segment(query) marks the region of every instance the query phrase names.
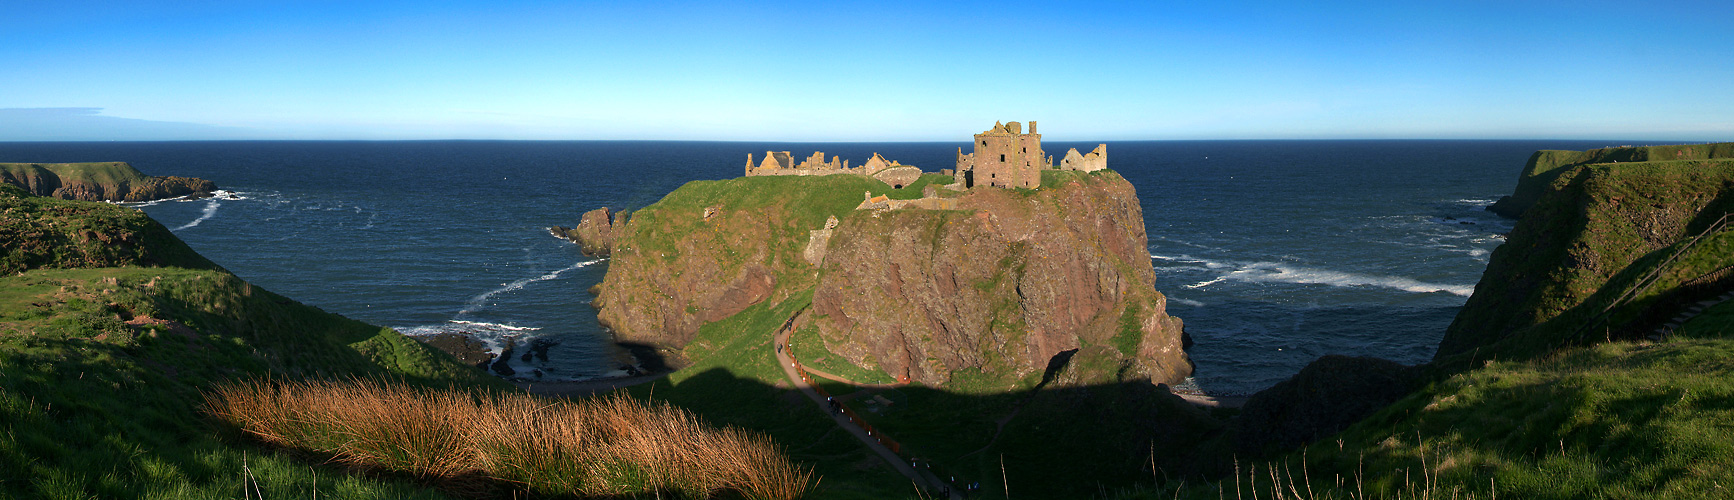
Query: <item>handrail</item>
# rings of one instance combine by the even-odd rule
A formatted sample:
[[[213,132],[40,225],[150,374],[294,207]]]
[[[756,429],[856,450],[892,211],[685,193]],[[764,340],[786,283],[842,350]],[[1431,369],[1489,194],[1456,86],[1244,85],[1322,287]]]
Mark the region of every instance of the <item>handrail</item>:
[[[1694,236],[1643,277],[1636,281],[1632,287],[1612,301],[1586,323],[1570,334],[1568,338],[1581,339],[1585,332],[1605,322],[1615,309],[1626,305],[1655,284],[1659,279],[1661,274],[1679,258],[1691,250],[1708,235],[1727,229],[1734,216],[1733,211],[1722,216],[1703,231]]]

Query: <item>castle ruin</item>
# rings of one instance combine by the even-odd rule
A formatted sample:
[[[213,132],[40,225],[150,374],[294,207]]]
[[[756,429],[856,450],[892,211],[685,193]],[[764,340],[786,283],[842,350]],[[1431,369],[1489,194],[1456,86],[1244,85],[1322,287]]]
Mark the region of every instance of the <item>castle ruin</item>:
[[[1106,169],[1106,144],[1100,144],[1088,154],[1080,155],[1075,148],[1070,148],[1058,167],[1062,170],[1066,170],[1086,172],[1092,172]]]
[[[956,171],[966,189],[980,185],[1007,188],[1038,188],[1041,182],[1040,170],[1051,165],[1051,161],[1041,149],[1040,136],[1036,128],[1036,122],[1031,121],[1029,134],[1023,133],[1021,124],[1017,122],[1001,123],[997,121],[991,129],[974,135],[973,152],[965,155],[959,147],[957,154]]]
[[[955,182],[944,187],[955,189],[969,189],[979,185],[1006,188],[1037,189],[1041,184],[1041,170],[1048,169],[1091,172],[1107,169],[1106,144],[1101,144],[1089,153],[1081,154],[1074,148],[1068,150],[1057,167],[1043,149],[1035,120],[1029,123],[1029,132],[1024,134],[1022,123],[1015,122],[997,122],[990,129],[974,135],[971,153],[966,154],[958,147],[955,170],[941,170],[942,174],[954,174]],[[873,177],[897,189],[916,183],[924,172],[920,168],[889,160],[877,153],[859,167],[850,167],[849,162],[833,155],[828,162],[823,152],[816,152],[798,163],[789,151],[766,151],[762,161],[755,161],[754,155],[749,154],[744,170],[745,176],[814,176],[848,174]]]
[[[902,164],[894,160],[888,160],[876,152],[870,159],[859,167],[851,168],[848,161],[834,156],[826,162],[824,153],[816,152],[798,164],[793,163],[794,157],[787,151],[766,151],[763,161],[755,162],[753,154],[749,154],[745,168],[745,176],[815,176],[849,174],[872,177],[886,183],[896,190],[915,182],[923,173],[920,168]]]

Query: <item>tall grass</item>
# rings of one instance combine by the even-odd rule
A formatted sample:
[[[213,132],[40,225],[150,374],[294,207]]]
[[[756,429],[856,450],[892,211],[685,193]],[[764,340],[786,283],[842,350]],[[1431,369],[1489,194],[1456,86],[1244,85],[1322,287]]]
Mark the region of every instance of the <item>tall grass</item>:
[[[710,428],[683,410],[617,395],[577,402],[551,401],[526,395],[419,389],[372,380],[273,383],[262,380],[221,385],[207,396],[208,412],[271,444],[333,455],[337,460],[364,467],[405,472],[436,480],[464,481],[483,478],[521,485],[535,494],[604,496],[670,493],[691,498],[734,496],[762,499],[798,498],[811,488],[812,472],[790,461],[767,437],[735,428]]]

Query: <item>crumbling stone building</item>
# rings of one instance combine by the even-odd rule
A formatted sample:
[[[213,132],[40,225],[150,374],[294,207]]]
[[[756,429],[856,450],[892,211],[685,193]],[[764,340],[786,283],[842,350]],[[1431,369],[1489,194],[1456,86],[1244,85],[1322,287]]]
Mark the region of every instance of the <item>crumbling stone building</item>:
[[[1070,148],[1060,163],[1059,169],[1086,172],[1092,172],[1106,169],[1106,144],[1100,144],[1088,154],[1080,155],[1075,148]]]
[[[957,154],[956,172],[965,188],[971,188],[980,185],[1007,188],[1038,188],[1041,182],[1040,170],[1050,167],[1051,161],[1041,148],[1040,135],[1037,131],[1036,122],[1031,121],[1029,134],[1023,133],[1020,122],[996,123],[991,129],[975,135],[971,153],[966,155],[959,147]]]
[[[745,176],[780,175],[828,175],[850,173],[857,173],[849,168],[847,160],[841,160],[834,155],[830,161],[826,161],[823,152],[816,152],[798,164],[794,164],[794,158],[789,151],[766,151],[763,161],[755,163],[753,155],[749,153],[745,169]]]

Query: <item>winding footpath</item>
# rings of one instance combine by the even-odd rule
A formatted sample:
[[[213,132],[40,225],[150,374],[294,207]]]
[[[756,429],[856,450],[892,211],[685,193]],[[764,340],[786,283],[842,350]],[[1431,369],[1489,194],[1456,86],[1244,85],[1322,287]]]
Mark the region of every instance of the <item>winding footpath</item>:
[[[826,401],[804,377],[797,371],[796,364],[787,348],[789,337],[792,333],[795,317],[791,317],[776,333],[773,340],[773,347],[776,359],[791,384],[809,398],[821,412],[827,415],[841,428],[855,437],[897,471],[917,484],[923,485],[931,491],[943,491],[948,485],[938,478],[924,471],[918,471],[902,458],[849,419],[846,415],[831,410]],[[963,499],[961,492],[951,491],[949,497],[953,499]],[[842,380],[832,375],[825,377],[835,380]],[[816,373],[810,369],[806,369],[810,373]]]

